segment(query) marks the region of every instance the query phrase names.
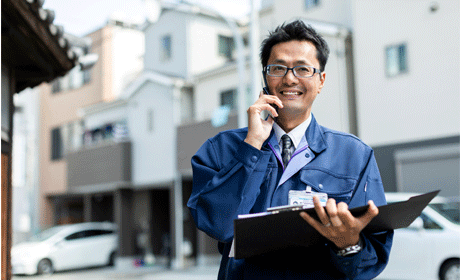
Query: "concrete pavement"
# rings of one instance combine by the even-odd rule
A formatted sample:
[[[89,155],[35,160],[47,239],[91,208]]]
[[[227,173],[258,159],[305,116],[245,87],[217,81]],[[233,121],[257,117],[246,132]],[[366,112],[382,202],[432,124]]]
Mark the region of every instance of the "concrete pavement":
[[[81,270],[57,272],[50,276],[43,276],[39,275],[29,276],[13,276],[12,280],[79,280],[83,279],[96,280],[125,279],[123,280],[196,280],[217,280],[218,266],[195,266],[180,270],[171,270],[167,269],[163,266],[141,267],[133,267],[129,269],[103,268],[96,268]]]

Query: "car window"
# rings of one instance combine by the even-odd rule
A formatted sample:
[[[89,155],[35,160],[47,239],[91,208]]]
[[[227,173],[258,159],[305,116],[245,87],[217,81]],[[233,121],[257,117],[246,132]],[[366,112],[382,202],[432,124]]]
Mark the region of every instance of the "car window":
[[[111,234],[114,232],[110,230],[89,230],[87,233],[87,237],[92,237],[106,235]]]
[[[450,221],[458,225],[460,224],[460,202],[452,202],[448,203],[442,203],[430,204],[431,209],[432,208],[442,215]]]
[[[71,234],[65,238],[65,240],[70,241],[71,241],[84,238],[85,236],[86,238],[86,232],[88,231],[81,231]]]
[[[422,213],[420,216],[421,217],[423,221],[423,225],[424,229],[432,230],[435,229],[442,229],[442,227],[440,226],[434,221],[426,215]]]
[[[65,238],[65,240],[69,241],[79,239],[93,237],[111,234],[114,232],[111,230],[100,230],[96,229],[94,230],[86,230],[77,232],[70,235]]]

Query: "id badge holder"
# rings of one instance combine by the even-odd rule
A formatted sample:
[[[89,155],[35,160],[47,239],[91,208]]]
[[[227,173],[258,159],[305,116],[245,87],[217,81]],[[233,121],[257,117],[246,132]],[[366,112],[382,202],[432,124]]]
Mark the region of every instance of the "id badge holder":
[[[313,200],[313,196],[317,196],[319,198],[321,206],[325,207],[328,199],[327,193],[312,192],[311,187],[307,186],[306,190],[291,190],[289,191],[289,195],[288,202],[289,200],[289,205],[305,205],[305,206],[313,208],[314,206]]]

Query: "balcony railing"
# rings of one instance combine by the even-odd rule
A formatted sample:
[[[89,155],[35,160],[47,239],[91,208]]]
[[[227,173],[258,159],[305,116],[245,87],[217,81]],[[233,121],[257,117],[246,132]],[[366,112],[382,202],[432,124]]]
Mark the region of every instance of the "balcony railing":
[[[121,185],[125,185],[131,183],[131,141],[125,141],[120,142],[112,141],[108,141],[94,146],[84,147],[74,152],[70,153],[66,156],[67,166],[67,179],[69,191],[73,191],[78,192],[83,190],[88,191],[98,191],[114,189]]]
[[[191,158],[205,141],[222,131],[230,129],[234,129],[238,127],[237,122],[237,115],[230,115],[226,124],[219,127],[214,127],[211,122],[211,120],[197,123],[182,125],[177,128],[177,152],[178,156],[177,165],[178,170],[184,175],[191,175]]]

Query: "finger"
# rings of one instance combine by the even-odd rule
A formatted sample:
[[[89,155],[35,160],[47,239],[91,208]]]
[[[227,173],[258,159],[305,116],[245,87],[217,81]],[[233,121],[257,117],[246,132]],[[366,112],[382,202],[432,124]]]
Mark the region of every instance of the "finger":
[[[342,202],[340,202],[337,206],[338,211],[338,215],[343,224],[344,224],[349,227],[350,227],[354,224],[355,218],[348,209],[348,205],[346,203]]]
[[[328,216],[326,212],[322,206],[318,197],[317,196],[313,196],[314,207],[319,219],[323,225],[330,225],[330,221]]]
[[[277,96],[271,95],[263,95],[263,99],[260,99],[264,102],[275,105],[281,108],[283,108],[283,105],[281,101]]]
[[[261,107],[264,111],[265,110],[269,111],[270,114],[274,117],[278,117],[278,113],[274,107],[270,104],[265,104],[261,105]]]
[[[368,202],[369,208],[363,216],[359,217],[360,222],[363,224],[363,227],[370,223],[371,220],[378,215],[379,211],[379,210],[372,200],[369,200]]]
[[[276,117],[278,116],[278,114],[275,109],[274,107],[269,104],[265,103],[261,103],[263,104],[255,104],[249,107],[247,113],[248,111],[248,115],[260,115],[261,112],[265,110],[267,111]]]
[[[319,232],[321,233],[324,229],[324,228],[323,224],[322,224],[315,219],[311,217],[308,213],[304,212],[300,212],[300,214],[299,214],[302,218]]]
[[[327,200],[326,206],[326,210],[328,215],[331,222],[334,227],[339,227],[343,225],[342,221],[341,220],[338,215],[337,207],[336,203],[334,199],[331,198]]]

